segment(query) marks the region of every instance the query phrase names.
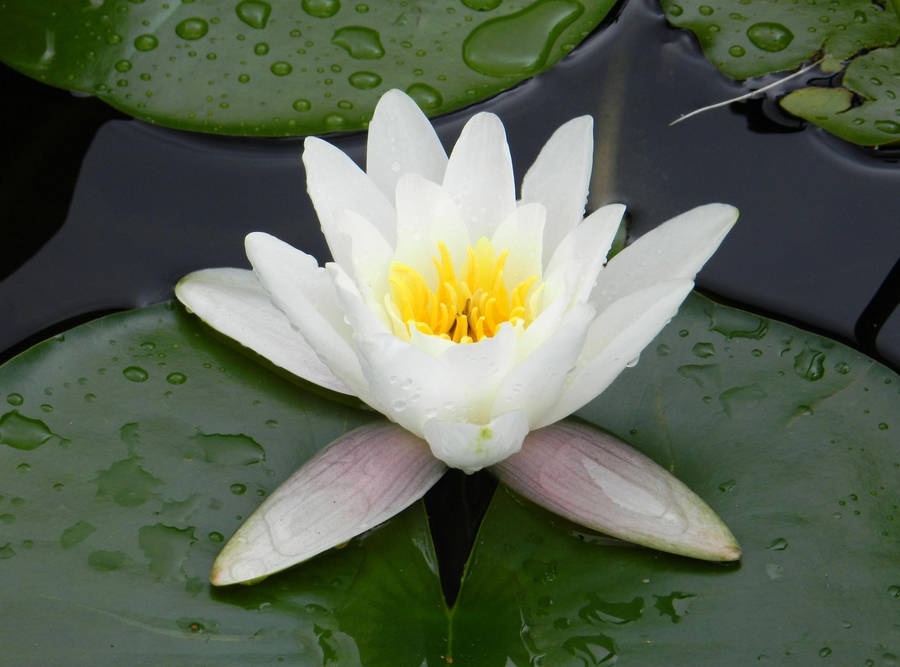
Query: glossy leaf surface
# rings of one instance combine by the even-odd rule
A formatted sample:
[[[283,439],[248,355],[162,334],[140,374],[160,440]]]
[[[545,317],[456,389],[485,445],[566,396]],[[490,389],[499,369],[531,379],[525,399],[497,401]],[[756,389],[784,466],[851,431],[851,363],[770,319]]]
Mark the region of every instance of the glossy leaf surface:
[[[808,87],[793,91],[781,100],[781,106],[790,112],[822,127],[834,135],[861,145],[877,145],[900,141],[900,46],[875,49],[852,60],[842,79],[843,87],[833,88]]]
[[[897,96],[900,92],[897,48],[880,48],[895,46],[900,36],[900,18],[896,4],[871,2],[867,0],[793,2],[789,0],[775,0],[771,2],[751,2],[692,0],[662,0],[661,4],[670,24],[693,31],[707,57],[719,70],[735,79],[745,79],[796,68],[821,56],[821,69],[826,72],[843,72],[843,88],[807,88],[791,93],[781,102],[784,108],[844,139],[863,145],[889,144],[900,140]]]
[[[137,118],[172,127],[215,133],[264,136],[317,134],[365,128],[379,97],[391,87],[406,90],[428,114],[440,114],[481,100],[553,65],[595,28],[614,5],[613,0],[586,3],[570,0],[449,0],[428,3],[391,0],[370,3],[332,0],[247,0],[219,3],[206,0],[48,0],[40,2],[0,1],[0,60],[33,77],[60,87],[92,94]]]
[[[812,664],[826,657],[839,664],[889,664],[900,651],[897,629],[898,578],[897,557],[900,552],[900,450],[896,433],[900,411],[900,379],[895,373],[838,343],[694,296],[644,354],[641,362],[579,414],[645,452],[711,504],[739,539],[745,554],[737,566],[714,566],[631,546],[592,534],[500,489],[483,523],[454,617],[454,658],[464,664],[504,664],[493,655],[499,645],[516,665],[611,664],[615,659],[641,665]]]
[[[1,628],[2,661],[11,664],[256,664],[281,661],[296,664],[420,664],[426,656],[440,654],[446,620],[427,524],[419,503],[389,523],[303,566],[254,586],[212,590],[207,580],[212,562],[225,540],[279,483],[329,441],[374,415],[312,396],[216,341],[203,326],[170,305],[160,305],[103,318],[38,346],[6,364],[0,372],[3,405],[0,426],[0,559],[6,609],[15,609],[16,621]]]
[[[16,610],[16,621],[0,628],[4,658],[12,664],[34,661],[71,664],[134,663],[176,664],[293,662],[303,664],[441,664],[449,656],[459,665],[599,664],[617,657],[644,665],[745,663],[806,664],[827,656],[842,664],[882,664],[898,654],[896,626],[900,454],[896,436],[900,381],[896,374],[838,343],[694,296],[631,370],[579,414],[648,454],[709,502],[739,538],[746,554],[738,566],[712,565],[633,547],[584,531],[499,489],[482,526],[457,605],[450,614],[442,599],[427,525],[420,504],[344,547],[249,587],[210,590],[205,577],[222,542],[277,484],[334,437],[373,417],[370,413],[319,398],[236,352],[192,318],[165,304],[100,319],[31,349],[0,368],[0,571],[6,583],[4,603]]]

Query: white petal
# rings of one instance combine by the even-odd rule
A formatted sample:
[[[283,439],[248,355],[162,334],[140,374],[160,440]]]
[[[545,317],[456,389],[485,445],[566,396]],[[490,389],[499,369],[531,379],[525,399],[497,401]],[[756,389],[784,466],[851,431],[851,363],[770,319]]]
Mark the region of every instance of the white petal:
[[[452,467],[458,468],[469,474],[502,460],[519,450],[528,431],[528,422],[524,412],[514,411],[497,417],[487,424],[477,424],[466,422],[455,422],[433,419],[425,424],[425,437],[435,457],[443,461]]]
[[[308,462],[271,494],[234,534],[215,561],[210,578],[214,585],[225,585],[249,581],[273,574],[340,544],[385,521],[421,498],[445,471],[445,466],[432,457],[425,443],[397,426],[377,422],[359,428],[341,437]]]
[[[303,336],[326,366],[355,394],[365,401],[366,385],[356,355],[350,344],[352,332],[345,322],[330,281],[313,257],[267,234],[256,232],[246,236],[245,244],[247,255],[256,273],[275,306],[280,309]]]
[[[626,295],[662,281],[677,279],[692,279],[707,260],[715,251],[737,219],[738,211],[734,207],[724,204],[709,204],[695,208],[672,219],[647,233],[614,257],[604,269],[590,298],[599,311],[614,301]]]
[[[344,250],[343,257],[335,257],[335,261],[348,271],[366,298],[378,305],[387,291],[389,266],[393,255],[393,249],[373,225],[364,217],[352,211],[344,209],[337,212],[335,219],[336,234],[344,239],[339,243]]]
[[[278,366],[304,379],[334,391],[352,393],[321,361],[307,342],[280,310],[273,305],[268,295],[252,272],[242,269],[223,268],[198,271],[186,276],[179,281],[175,289],[176,296],[187,308],[216,330],[237,341]]]
[[[512,410],[524,410],[532,427],[539,423],[542,416],[558,402],[569,374],[575,367],[581,353],[585,338],[595,313],[593,308],[585,304],[578,304],[564,316],[560,328],[546,339],[541,346],[526,359],[514,367],[505,378],[498,392],[492,409],[494,414],[502,414]]]
[[[304,144],[303,160],[307,175],[307,189],[312,200],[327,242],[334,256],[332,225],[336,212],[341,209],[349,209],[366,217],[376,228],[389,244],[393,245],[395,241],[395,217],[392,203],[363,171],[344,153],[330,144],[315,137],[308,137]]]
[[[593,399],[609,386],[628,364],[636,359],[642,351],[677,312],[679,306],[694,285],[691,280],[675,280],[649,287],[616,301],[598,316],[589,330],[578,366],[570,377],[570,381],[557,403],[536,426],[548,425],[569,415]]]
[[[407,94],[395,89],[384,94],[377,104],[368,128],[367,153],[367,174],[389,200],[393,198],[398,179],[404,173],[415,173],[436,183],[442,182],[447,162],[447,156],[431,124],[415,102]]]
[[[465,394],[467,409],[465,414],[468,421],[483,423],[491,418],[493,402],[498,389],[514,365],[517,359],[517,331],[505,322],[494,336],[472,344],[451,344],[438,359],[442,364],[447,382],[465,388]]]
[[[429,285],[436,286],[437,275],[432,259],[439,256],[438,242],[444,243],[456,267],[461,266],[466,256],[466,249],[470,244],[469,234],[458,206],[450,195],[443,187],[414,174],[407,174],[398,181],[396,193],[397,227],[397,240],[395,260],[407,264],[420,273]]]
[[[443,183],[461,209],[472,240],[476,241],[482,236],[491,238],[495,226],[516,208],[515,191],[511,159],[503,126],[498,117],[488,113],[478,113],[467,122],[450,156]]]
[[[544,205],[534,203],[519,207],[499,224],[493,234],[492,243],[498,254],[506,250],[510,251],[504,266],[503,273],[505,284],[511,288],[532,276],[542,277],[542,248],[546,211]]]
[[[560,270],[577,265],[581,280],[576,300],[584,300],[589,295],[605,262],[608,253],[625,211],[625,206],[620,204],[612,204],[600,208],[592,213],[565,236],[556,248],[546,268],[548,279]]]
[[[354,339],[363,374],[367,382],[368,392],[364,400],[392,420],[419,436],[423,434],[423,424],[431,418],[454,419],[465,418],[466,395],[464,385],[448,382],[444,364],[420,349],[389,332],[369,310],[351,281],[337,265],[329,264],[328,270],[343,308],[355,332]]]
[[[740,558],[741,550],[733,535],[710,507],[686,486],[653,461],[609,435],[583,425],[570,422],[563,422],[529,434],[521,451],[491,469],[503,483],[540,505],[577,523],[619,538],[672,553],[713,561],[732,561]]]
[[[589,116],[582,116],[569,121],[557,129],[545,145],[523,179],[521,196],[522,202],[539,202],[545,205],[548,213],[544,236],[544,252],[549,255],[582,218],[588,194],[593,152],[593,119]]]

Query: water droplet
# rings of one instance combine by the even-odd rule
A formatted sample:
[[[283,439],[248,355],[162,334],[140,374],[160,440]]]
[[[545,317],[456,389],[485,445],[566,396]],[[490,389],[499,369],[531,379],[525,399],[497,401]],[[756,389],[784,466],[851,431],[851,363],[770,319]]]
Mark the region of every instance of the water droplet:
[[[60,537],[60,543],[63,548],[68,549],[78,544],[83,541],[97,529],[87,522],[79,521],[64,530]]]
[[[236,13],[240,20],[249,26],[255,29],[265,29],[271,10],[269,3],[259,0],[244,0],[237,5],[235,9]]]
[[[24,416],[14,410],[0,417],[0,444],[4,444],[16,449],[28,451],[36,449],[55,435],[44,422]]]
[[[184,373],[178,372],[173,372],[167,375],[166,380],[169,384],[178,385],[183,384],[187,381],[187,377]]]
[[[153,496],[153,487],[161,485],[163,482],[141,468],[136,457],[115,462],[107,469],[99,472],[96,481],[98,489],[97,496],[109,499],[120,506],[129,507],[141,505]]]
[[[357,26],[348,26],[336,30],[331,39],[332,43],[345,49],[355,59],[377,59],[383,57],[385,52],[380,40],[380,34],[372,28]]]
[[[8,525],[15,523],[15,515],[9,513],[0,514],[0,524]]]
[[[358,71],[350,75],[349,80],[351,85],[358,89],[365,90],[374,88],[381,84],[382,78],[376,73],[365,71]]]
[[[584,11],[581,4],[572,0],[539,0],[519,11],[486,21],[473,30],[463,42],[463,59],[470,68],[482,74],[499,77],[522,76],[536,72],[545,64],[558,37]]]
[[[176,34],[183,39],[188,40],[196,40],[201,38],[207,34],[209,28],[207,22],[201,18],[194,17],[183,20],[176,25],[175,30]]]
[[[224,536],[222,533],[215,531],[208,533],[208,537],[210,541],[216,543],[220,543],[224,541]]]
[[[673,623],[679,623],[685,615],[689,614],[689,609],[691,602],[697,596],[694,594],[687,593],[675,591],[666,596],[659,596],[653,595],[656,599],[654,606],[662,616],[668,616]]]
[[[685,338],[686,337],[690,334],[689,330],[685,329],[681,329],[678,333],[679,337]]]
[[[720,370],[718,364],[691,364],[680,366],[677,370],[678,374],[684,377],[692,380],[700,387],[706,389],[717,387],[720,383]]]
[[[715,355],[715,349],[713,343],[699,342],[693,346],[692,351],[695,356],[702,358],[707,358]]]
[[[186,577],[182,567],[188,555],[189,548],[196,540],[192,526],[181,529],[159,524],[142,526],[138,531],[139,545],[148,560],[148,568],[159,580],[180,580]]]
[[[239,483],[234,483],[230,485],[230,490],[232,494],[238,495],[242,495],[246,492],[247,488],[245,484]]]
[[[718,485],[718,490],[723,493],[729,492],[735,488],[736,484],[736,480],[730,479]]]
[[[716,331],[730,339],[739,338],[761,339],[766,335],[768,328],[768,321],[746,312],[723,307],[714,307],[713,311],[709,313],[710,317],[709,329]]]
[[[793,33],[785,26],[779,23],[769,22],[762,22],[751,25],[747,30],[747,35],[750,41],[757,47],[768,52],[778,52],[784,50],[792,41],[794,37]]]
[[[900,134],[900,123],[889,120],[877,120],[873,123],[878,130],[888,134]]]
[[[770,543],[767,549],[774,551],[782,551],[787,549],[789,545],[788,541],[783,538],[777,538]]]
[[[818,652],[819,657],[827,657],[831,655],[832,653],[832,649],[826,646],[827,647],[822,647]]]
[[[238,81],[241,83],[246,83],[250,81],[250,77],[247,73],[243,73],[238,76]]]
[[[350,101],[346,100],[340,100],[337,104],[337,106],[341,109],[345,110],[349,110],[353,108],[353,104]]]
[[[149,376],[145,369],[135,366],[129,366],[122,371],[123,375],[129,380],[133,382],[143,382],[147,380]]]
[[[137,37],[134,41],[134,45],[137,50],[146,52],[155,49],[158,45],[158,40],[154,35],[148,34],[144,34]]]
[[[867,23],[867,18],[865,14],[862,10],[855,10],[853,20],[858,23]]]
[[[114,66],[116,70],[123,73],[132,70],[132,64],[129,60],[123,59],[116,62]]]
[[[27,463],[23,462],[16,466],[17,471],[21,472],[22,473],[26,473],[30,471],[31,470],[31,466]]]
[[[713,14],[715,10],[711,6],[707,5],[701,5],[699,8],[699,13],[704,16],[709,16]]]
[[[0,547],[0,560],[12,558],[16,554],[10,543],[6,543]]]
[[[318,18],[328,18],[334,15],[341,9],[340,0],[302,0],[301,5],[304,11],[311,16]]]
[[[102,572],[112,571],[117,570],[124,566],[127,561],[127,555],[120,551],[113,551],[97,550],[88,555],[88,565],[93,569]]]
[[[808,381],[818,381],[825,375],[825,357],[824,353],[805,345],[803,351],[795,357],[793,367],[796,374]]]
[[[324,120],[326,127],[329,131],[339,131],[346,125],[347,119],[340,114],[334,113],[326,116]]]
[[[745,50],[742,46],[738,45],[731,45],[728,50],[729,54],[734,57],[741,57],[745,54]]]
[[[588,665],[615,664],[617,656],[617,649],[614,641],[611,637],[602,634],[587,636],[571,636],[563,643],[562,648],[580,662],[579,664]]]
[[[204,461],[210,463],[229,465],[249,465],[259,463],[265,460],[264,450],[254,439],[242,434],[206,434],[200,433],[190,438],[191,442],[200,447],[199,457]]]
[[[409,86],[406,90],[407,94],[424,110],[432,110],[438,108],[442,104],[443,99],[440,93],[429,85],[422,83],[416,83]]]
[[[269,45],[265,42],[260,42],[254,45],[254,53],[259,56],[266,55],[269,51]]]
[[[110,45],[116,45],[122,42],[122,38],[120,34],[114,33],[110,33],[106,39],[106,43]]]
[[[678,17],[683,14],[683,9],[680,5],[676,4],[670,4],[667,9],[668,13],[672,16]]]
[[[289,63],[282,61],[277,61],[271,65],[270,70],[272,73],[278,76],[286,76],[292,72],[292,67]]]
[[[890,596],[896,599],[900,599],[900,585],[891,585],[887,590]]]
[[[7,403],[14,406],[19,406],[23,404],[24,400],[23,395],[16,393],[10,393],[7,397]]]
[[[665,344],[660,344],[656,349],[658,356],[663,357],[670,355],[670,347]]]
[[[502,0],[462,0],[463,4],[470,9],[477,11],[490,11],[496,8],[500,5]]]
[[[734,387],[725,391],[720,394],[719,399],[726,413],[730,417],[736,417],[740,416],[756,407],[767,395],[765,391],[757,384]]]
[[[845,362],[842,361],[835,364],[834,369],[838,374],[845,375],[850,372],[850,366]]]
[[[882,422],[878,424],[878,429],[881,430],[889,430],[889,426],[886,422]]]
[[[600,598],[597,594],[592,593],[588,595],[589,603],[579,609],[578,614],[585,621],[592,624],[602,624],[607,623],[622,625],[639,620],[643,613],[644,607],[644,598],[636,597],[629,602],[609,602]]]

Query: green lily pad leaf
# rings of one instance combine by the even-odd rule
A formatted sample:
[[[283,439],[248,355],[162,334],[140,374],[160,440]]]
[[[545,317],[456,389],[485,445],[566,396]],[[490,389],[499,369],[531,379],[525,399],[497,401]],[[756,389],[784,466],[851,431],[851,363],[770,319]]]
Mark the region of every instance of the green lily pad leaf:
[[[0,59],[23,73],[56,86],[89,93],[138,118],[171,127],[214,133],[265,136],[316,134],[365,128],[379,97],[391,87],[406,90],[428,114],[439,114],[483,100],[553,65],[594,29],[614,6],[614,0],[585,3],[574,0],[454,0],[429,3],[389,1],[369,3],[334,0],[249,0],[216,3],[188,0],[44,0],[40,2],[0,2]]]
[[[829,656],[837,664],[890,664],[900,652],[897,628],[900,538],[900,454],[896,433],[900,411],[900,376],[865,356],[830,340],[692,295],[634,368],[627,371],[579,415],[634,445],[683,480],[721,515],[744,547],[743,561],[733,566],[717,566],[639,548],[590,533],[499,488],[484,520],[454,613],[453,656],[461,664],[504,664],[494,656],[509,656],[515,665],[542,664],[638,664],[642,665],[809,664]]]
[[[843,77],[844,88],[826,88],[808,87],[791,92],[780,101],[781,106],[791,113],[816,124],[840,138],[862,145],[881,145],[900,141],[900,47],[895,46],[875,50],[852,60]],[[861,105],[855,102],[861,98]]]
[[[660,0],[668,21],[675,26],[690,29],[696,36],[708,59],[724,73],[738,80],[795,68],[821,53],[826,58],[821,67],[827,71],[840,71],[842,61],[871,48],[895,44],[900,37],[900,20],[893,5],[862,0],[805,0],[801,3],[790,0],[770,0],[766,2],[738,2],[730,0]]]
[[[641,361],[579,415],[638,447],[685,481],[717,510],[741,540],[745,556],[735,567],[696,562],[620,543],[570,524],[499,488],[481,530],[453,613],[443,602],[428,526],[420,504],[345,546],[254,585],[212,590],[205,579],[223,541],[275,486],[331,439],[372,418],[371,413],[327,400],[283,379],[222,342],[179,308],[166,303],[97,320],[32,348],[0,368],[0,566],[17,622],[0,627],[4,656],[11,664],[198,663],[391,664],[604,664],[620,657],[644,665],[747,663],[765,659],[802,664],[830,655],[841,664],[887,663],[898,651],[896,625],[900,453],[894,433],[900,408],[900,377],[844,345],[693,295]]]
[[[843,88],[806,88],[794,91],[781,100],[782,107],[837,136],[860,145],[882,145],[900,141],[900,107],[897,100],[900,93],[900,51],[897,46],[900,35],[900,3],[888,4],[863,0],[847,0],[840,3],[829,0],[749,2],[694,0],[660,0],[670,24],[692,30],[708,58],[721,72],[738,80],[795,68],[817,56],[822,58],[821,69],[827,72],[838,72],[844,69]]]
[[[210,336],[204,326],[169,303],[99,319],[28,350],[0,368],[0,575],[4,582],[4,604],[15,611],[16,622],[0,626],[3,660],[11,664],[257,664],[284,661],[290,664],[421,664],[424,658],[442,654],[447,621],[426,518],[421,503],[342,548],[255,586],[213,590],[207,582],[211,563],[227,537],[283,479],[333,438],[372,418],[373,414],[319,398],[280,378]]]

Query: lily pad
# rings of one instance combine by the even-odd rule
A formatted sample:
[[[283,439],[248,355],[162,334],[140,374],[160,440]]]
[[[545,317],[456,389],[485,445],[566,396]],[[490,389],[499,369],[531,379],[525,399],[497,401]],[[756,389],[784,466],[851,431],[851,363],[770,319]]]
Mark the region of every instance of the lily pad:
[[[365,128],[379,97],[390,88],[404,89],[430,114],[444,113],[486,98],[555,64],[596,27],[613,7],[614,0],[585,3],[574,0],[452,0],[429,3],[398,0],[370,3],[333,0],[245,0],[222,3],[188,0],[55,0],[24,2],[0,1],[0,59],[23,73],[56,86],[89,93],[138,118],[166,126],[215,133],[266,136],[316,134]]]
[[[900,58],[900,47],[894,46],[874,50],[852,60],[843,77],[843,87],[835,88],[809,87],[793,91],[780,101],[781,106],[791,113],[816,124],[840,138],[862,145],[879,145],[900,141]]]
[[[253,587],[213,590],[207,582],[210,564],[228,536],[283,479],[330,440],[374,415],[317,397],[280,378],[208,335],[205,329],[171,303],[111,316],[82,326],[28,350],[0,369],[0,517],[0,575],[6,583],[3,603],[16,611],[16,622],[1,627],[2,660],[11,664],[257,664],[281,660],[291,664],[417,664],[441,651],[446,620],[427,522],[421,505],[415,505],[389,523],[306,565]]]
[[[843,87],[830,90],[809,88],[793,93],[781,101],[784,108],[849,141],[864,145],[884,144],[898,141],[897,95],[899,91],[897,43],[900,38],[900,15],[896,4],[859,0],[836,2],[829,0],[748,2],[696,0],[662,0],[661,4],[671,25],[692,30],[708,59],[723,73],[738,80],[796,68],[817,57],[823,58],[819,68],[826,72],[843,72]]]
[[[3,657],[13,664],[198,663],[392,664],[595,664],[628,657],[641,664],[715,664],[763,660],[803,663],[830,655],[843,664],[889,661],[897,653],[896,626],[900,453],[894,433],[900,408],[900,377],[846,346],[694,295],[634,367],[580,415],[620,436],[675,472],[721,514],[741,541],[746,555],[739,566],[721,567],[632,547],[583,530],[499,489],[483,524],[454,610],[443,602],[429,528],[420,504],[345,546],[252,586],[211,590],[205,577],[223,541],[270,490],[329,441],[374,415],[315,395],[243,355],[170,303],[98,319],[28,350],[0,368],[0,566],[7,587],[5,601],[18,618],[0,628]]]
[[[896,434],[900,412],[900,376],[865,356],[828,339],[694,296],[645,353],[640,363],[579,414],[631,443],[682,479],[720,514],[740,541],[745,555],[737,566],[715,566],[638,548],[591,533],[500,490],[484,520],[454,615],[453,657],[464,664],[487,664],[498,643],[515,664],[612,664],[616,657],[639,665],[808,664],[830,656],[836,664],[890,664],[900,652],[897,617],[900,587],[896,556],[900,553],[900,448]]]

